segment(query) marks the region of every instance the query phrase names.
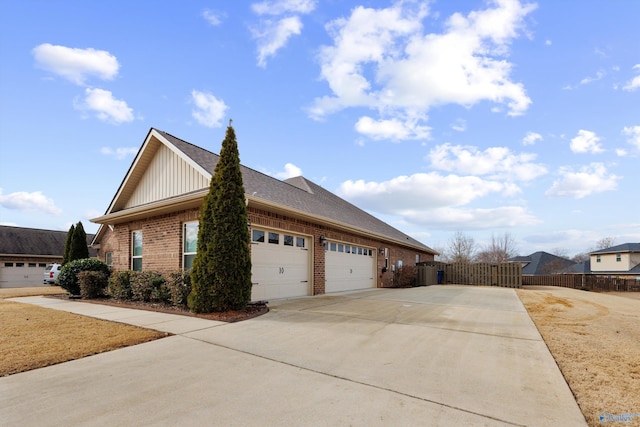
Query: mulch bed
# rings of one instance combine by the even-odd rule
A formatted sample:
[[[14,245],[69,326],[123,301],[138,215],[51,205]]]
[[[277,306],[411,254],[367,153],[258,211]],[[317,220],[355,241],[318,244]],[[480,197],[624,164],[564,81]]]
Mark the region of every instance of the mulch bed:
[[[90,303],[106,305],[143,310],[194,317],[231,323],[237,322],[254,318],[270,312],[266,302],[251,303],[242,310],[231,310],[222,312],[206,313],[193,313],[186,308],[178,307],[172,305],[155,302],[149,302],[125,300],[119,300],[106,297],[105,298],[87,299],[82,299],[79,301]],[[69,295],[63,294],[58,295],[50,295],[50,297],[65,299],[70,299]]]

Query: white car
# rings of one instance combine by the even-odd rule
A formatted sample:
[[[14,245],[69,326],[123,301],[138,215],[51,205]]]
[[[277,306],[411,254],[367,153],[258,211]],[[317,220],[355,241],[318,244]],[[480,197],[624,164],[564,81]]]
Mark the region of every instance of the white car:
[[[46,284],[55,284],[55,282],[60,272],[61,268],[61,264],[49,264],[46,268],[44,272],[44,279],[43,283]]]

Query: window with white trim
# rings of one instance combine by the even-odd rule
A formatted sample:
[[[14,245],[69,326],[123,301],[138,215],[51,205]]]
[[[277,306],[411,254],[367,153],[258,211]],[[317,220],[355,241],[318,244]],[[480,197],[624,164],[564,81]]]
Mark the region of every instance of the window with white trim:
[[[105,255],[105,264],[106,264],[110,267],[112,267],[113,263],[113,253],[111,252],[106,252]]]
[[[143,246],[142,231],[138,230],[132,232],[132,260],[131,267],[133,271],[142,271],[142,254]]]
[[[616,253],[616,262],[621,262],[621,253]]]
[[[183,224],[183,270],[187,270],[191,269],[194,260],[197,252],[198,233],[199,227],[199,222],[189,222]]]

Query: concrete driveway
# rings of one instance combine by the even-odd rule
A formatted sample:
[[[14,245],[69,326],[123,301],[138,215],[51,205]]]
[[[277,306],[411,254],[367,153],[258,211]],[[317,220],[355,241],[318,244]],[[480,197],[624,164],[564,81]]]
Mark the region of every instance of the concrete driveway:
[[[335,426],[568,425],[587,425],[568,387],[540,335],[512,289],[449,286],[404,289],[385,289],[272,302],[270,314],[235,324],[198,320],[191,323],[172,315],[148,314],[78,302],[52,303],[39,300],[22,300],[58,308],[179,333],[172,337],[0,379],[0,425],[124,425]]]

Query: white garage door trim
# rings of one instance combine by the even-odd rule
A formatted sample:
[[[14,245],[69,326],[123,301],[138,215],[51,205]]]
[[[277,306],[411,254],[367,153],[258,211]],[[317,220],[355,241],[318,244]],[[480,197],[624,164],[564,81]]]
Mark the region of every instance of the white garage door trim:
[[[263,228],[252,228],[251,234],[252,288],[251,301],[278,299],[298,297],[311,295],[311,284],[310,277],[311,237],[286,231]]]
[[[353,245],[341,242],[333,241],[328,241],[325,247],[325,293],[348,291],[373,288],[376,286],[375,279],[375,249],[357,245]]]
[[[0,287],[28,287],[43,286],[43,280],[46,264],[41,263],[17,262],[3,262],[0,266]]]

